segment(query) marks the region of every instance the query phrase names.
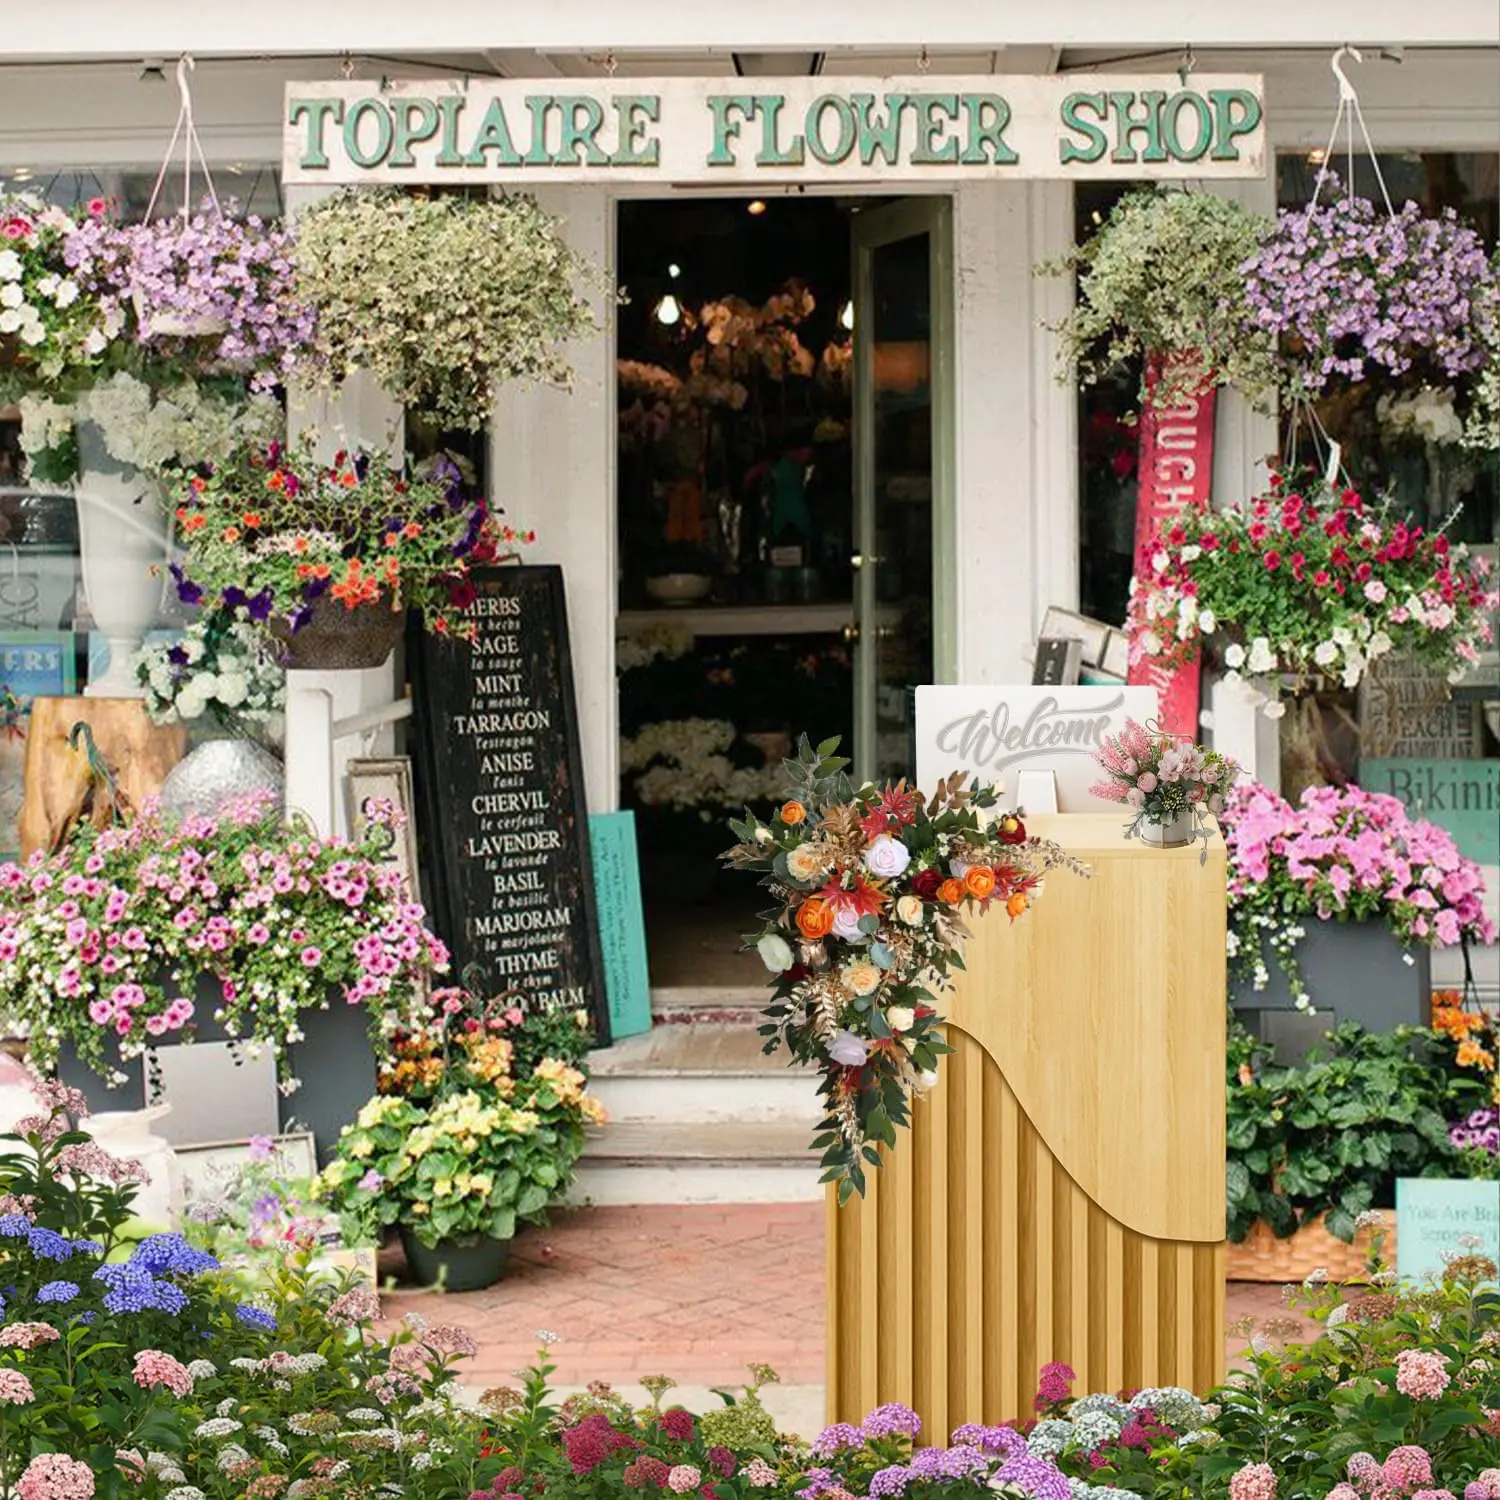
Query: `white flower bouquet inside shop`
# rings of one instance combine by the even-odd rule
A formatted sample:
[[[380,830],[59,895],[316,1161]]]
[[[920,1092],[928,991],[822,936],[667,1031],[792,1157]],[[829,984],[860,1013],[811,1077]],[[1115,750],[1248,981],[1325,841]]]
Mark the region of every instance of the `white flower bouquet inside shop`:
[[[159,724],[188,723],[210,717],[231,731],[276,744],[281,738],[285,697],[285,673],[268,651],[262,635],[252,626],[211,617],[192,622],[179,639],[164,639],[147,645],[136,657],[135,669],[150,717]]]

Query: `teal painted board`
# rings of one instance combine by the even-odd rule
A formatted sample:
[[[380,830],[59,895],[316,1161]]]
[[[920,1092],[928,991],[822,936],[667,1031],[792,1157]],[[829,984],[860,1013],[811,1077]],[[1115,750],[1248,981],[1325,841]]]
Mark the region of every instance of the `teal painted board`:
[[[1373,759],[1360,761],[1359,783],[1368,791],[1397,796],[1412,815],[1425,818],[1452,834],[1462,854],[1482,865],[1500,865],[1500,760]]]
[[[593,877],[612,1038],[616,1040],[649,1031],[652,1025],[649,972],[634,818],[632,811],[590,815],[589,822]]]
[[[1500,1262],[1500,1182],[1439,1179],[1399,1179],[1396,1187],[1396,1250],[1398,1274],[1404,1279],[1418,1280],[1441,1273],[1449,1257],[1472,1253]]]

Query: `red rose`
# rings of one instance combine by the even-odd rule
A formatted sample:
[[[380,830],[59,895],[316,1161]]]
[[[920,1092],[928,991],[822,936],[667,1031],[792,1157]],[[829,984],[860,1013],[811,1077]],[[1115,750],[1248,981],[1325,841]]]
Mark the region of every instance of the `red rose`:
[[[1027,838],[1026,830],[1021,820],[1013,815],[1007,815],[999,820],[995,826],[995,833],[999,842],[1006,845],[1017,845],[1025,842]]]
[[[935,900],[943,878],[937,870],[927,869],[919,872],[912,881],[912,891],[924,900]]]

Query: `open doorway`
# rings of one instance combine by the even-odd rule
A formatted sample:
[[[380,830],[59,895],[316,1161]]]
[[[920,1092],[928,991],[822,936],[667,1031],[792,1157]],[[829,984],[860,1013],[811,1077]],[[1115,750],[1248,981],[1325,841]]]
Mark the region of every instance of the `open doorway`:
[[[764,899],[745,875],[721,872],[716,856],[728,841],[726,819],[748,805],[767,811],[784,787],[780,764],[799,734],[840,740],[862,775],[903,774],[911,687],[933,679],[934,387],[931,328],[937,268],[922,229],[898,204],[803,196],[771,199],[685,198],[620,204],[618,259],[629,300],[618,316],[619,497],[619,700],[623,805],[636,811],[653,987],[687,991],[751,990],[765,978],[757,958],[736,951]]]

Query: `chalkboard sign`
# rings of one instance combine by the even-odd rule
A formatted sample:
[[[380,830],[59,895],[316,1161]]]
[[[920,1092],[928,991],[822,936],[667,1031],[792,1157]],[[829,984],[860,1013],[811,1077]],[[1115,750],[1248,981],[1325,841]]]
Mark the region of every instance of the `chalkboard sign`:
[[[610,1041],[609,1011],[599,941],[562,571],[556,566],[499,566],[470,575],[478,594],[468,613],[479,630],[474,644],[426,634],[414,638],[412,666],[417,792],[434,926],[451,948],[458,979],[490,997],[514,987],[533,1009],[580,1008],[588,1010],[600,1046]]]

